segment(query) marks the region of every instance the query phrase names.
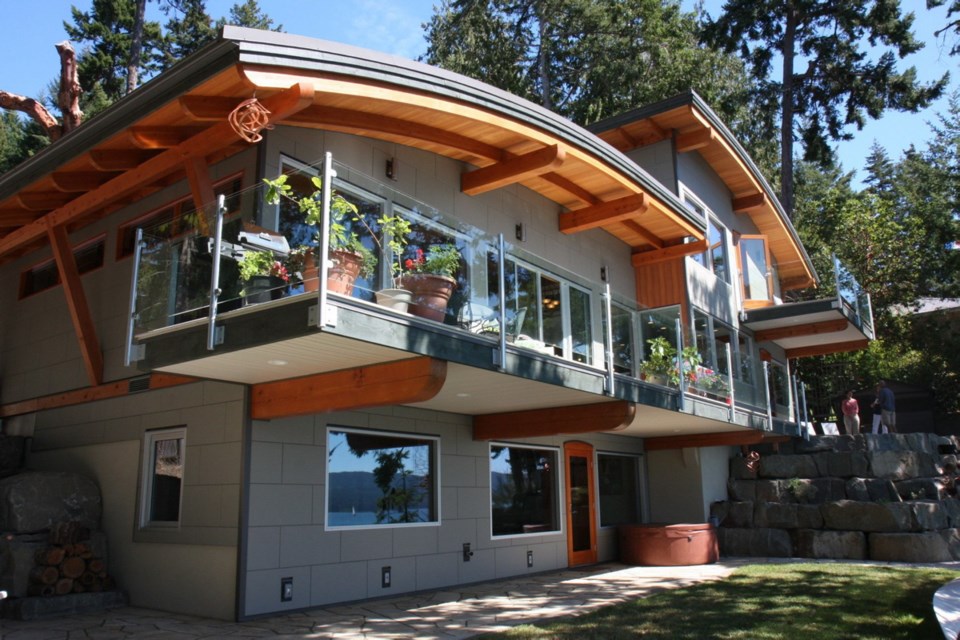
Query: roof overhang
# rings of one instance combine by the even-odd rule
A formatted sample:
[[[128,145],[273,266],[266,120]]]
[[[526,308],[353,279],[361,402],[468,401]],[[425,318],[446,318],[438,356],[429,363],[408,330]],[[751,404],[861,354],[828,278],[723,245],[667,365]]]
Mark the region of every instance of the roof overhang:
[[[804,357],[858,350],[866,347],[874,337],[872,329],[836,298],[788,303],[743,311],[742,324],[753,331],[757,343],[772,342],[784,349],[788,358]]]
[[[624,155],[588,131],[547,110],[475,80],[429,66],[349,46],[285,34],[225,26],[220,39],[148,83],[0,178],[0,263],[47,243],[47,229],[60,225],[72,231],[195,173],[250,146],[226,121],[238,104],[255,97],[271,111],[269,123],[344,132],[399,143],[445,156],[470,165],[462,175],[461,189],[470,195],[512,184],[521,184],[556,203],[559,211],[591,216],[588,228],[603,228],[635,249],[673,245],[690,236],[702,239],[705,226],[676,197]],[[195,201],[202,190],[193,188],[203,180],[191,180]]]
[[[767,236],[771,252],[777,262],[782,289],[799,289],[815,285],[817,278],[814,267],[790,221],[769,184],[743,148],[715,113],[695,92],[691,91],[596,123],[588,127],[601,138],[623,152],[672,138],[677,153],[698,152],[717,174],[730,191],[734,211],[749,216],[760,233]]]

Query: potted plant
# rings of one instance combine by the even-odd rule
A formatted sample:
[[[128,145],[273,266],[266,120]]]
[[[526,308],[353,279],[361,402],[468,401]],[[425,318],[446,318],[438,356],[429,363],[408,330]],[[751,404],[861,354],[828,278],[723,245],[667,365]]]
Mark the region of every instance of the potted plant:
[[[683,348],[678,359],[676,348],[663,336],[648,340],[647,358],[640,365],[640,375],[642,380],[647,380],[661,385],[678,387],[681,381],[679,366],[682,362],[684,382],[693,382],[697,376],[697,368],[701,362],[701,357],[696,347],[691,345]]]
[[[247,250],[238,263],[240,277],[244,284],[242,292],[244,299],[244,304],[252,304],[280,298],[289,279],[289,273],[286,267],[281,261],[277,260],[272,252],[267,251]]]
[[[411,313],[418,316],[440,322],[444,320],[449,300],[457,284],[454,274],[459,270],[461,257],[459,251],[454,245],[444,244],[430,247],[426,253],[421,249],[417,249],[413,258],[408,258],[403,262],[407,273],[402,276],[402,286],[412,292]]]
[[[373,273],[378,258],[362,242],[355,232],[347,232],[345,222],[348,217],[356,221],[361,221],[357,207],[337,193],[333,193],[331,198],[330,243],[330,258],[333,263],[327,274],[328,291],[351,296],[356,277],[370,277]],[[287,184],[288,175],[281,175],[272,180],[263,179],[267,187],[266,200],[267,204],[277,204],[284,198],[296,204],[304,217],[304,224],[317,227],[323,219],[322,203],[319,197],[322,192],[322,180],[315,176],[310,179],[316,190],[307,196],[296,197],[291,186]],[[288,259],[289,270],[300,275],[305,291],[315,291],[319,289],[318,279],[319,269],[316,248],[319,244],[319,237],[314,237],[312,244],[294,248]]]
[[[402,285],[403,269],[402,255],[404,253],[410,231],[410,222],[398,215],[394,216],[382,216],[377,219],[381,235],[377,234],[364,222],[368,230],[382,252],[384,247],[383,243],[385,240],[393,258],[390,265],[391,271],[391,286],[380,290],[375,293],[377,303],[395,310],[407,312],[412,299],[412,293]]]

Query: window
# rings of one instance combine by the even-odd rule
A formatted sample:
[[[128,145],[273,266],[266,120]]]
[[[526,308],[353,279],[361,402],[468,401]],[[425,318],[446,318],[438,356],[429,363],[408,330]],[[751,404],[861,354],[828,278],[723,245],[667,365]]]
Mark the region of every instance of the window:
[[[613,364],[615,372],[628,375],[634,374],[635,352],[635,346],[633,333],[634,321],[634,312],[617,304],[611,304],[611,310],[612,320],[610,329],[612,333]]]
[[[326,529],[359,527],[404,526],[439,523],[438,484],[438,439],[433,437],[330,427],[327,433],[327,470]]]
[[[182,427],[146,432],[144,436],[143,468],[140,527],[163,527],[178,526],[180,518],[185,452],[186,429]]]
[[[638,523],[641,519],[640,508],[640,460],[637,456],[597,453],[600,514],[600,523],[602,527]]]
[[[691,256],[695,261],[711,271],[721,280],[729,283],[730,279],[729,272],[729,262],[727,248],[727,229],[701,205],[686,195],[684,199],[685,207],[704,218],[707,224],[707,251]]]
[[[770,360],[768,364],[768,384],[770,396],[770,406],[776,416],[779,409],[786,413],[788,418],[790,403],[789,376],[786,365],[782,363]]]
[[[716,372],[725,375],[730,371],[727,356],[727,346],[730,345],[731,355],[735,357],[736,345],[732,340],[733,330],[712,317],[696,310],[694,310],[694,325],[697,348],[701,356],[703,366],[712,369]]]
[[[772,269],[765,236],[741,236],[739,240],[743,291],[745,302],[748,306],[751,301],[756,302],[768,303],[772,301],[773,293],[770,286]]]
[[[590,365],[593,361],[593,332],[592,297],[589,290],[547,273],[531,265],[512,258],[507,258],[505,268],[507,318],[516,325],[515,345]],[[488,261],[489,300],[494,308],[499,303],[499,292],[495,254],[489,254]]]
[[[196,230],[200,225],[193,199],[185,197],[121,227],[118,233],[117,259],[134,254],[135,249],[136,229],[142,228],[158,241],[177,237]],[[242,180],[241,176],[235,176],[214,184],[214,191],[217,196],[222,194],[226,196],[226,207],[229,214],[240,211]]]
[[[558,456],[557,450],[513,445],[490,445],[491,524],[493,536],[503,536],[533,534],[560,531]]]
[[[54,260],[49,260],[21,273],[19,295],[21,299],[35,293],[54,287],[60,283],[59,271]],[[104,238],[100,237],[80,245],[73,250],[73,254],[78,273],[82,275],[101,267],[104,261]]]

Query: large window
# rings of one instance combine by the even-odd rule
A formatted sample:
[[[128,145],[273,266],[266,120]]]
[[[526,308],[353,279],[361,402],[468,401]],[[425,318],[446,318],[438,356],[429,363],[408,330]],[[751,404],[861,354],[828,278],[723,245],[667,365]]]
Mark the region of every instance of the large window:
[[[327,433],[327,472],[326,529],[356,527],[403,526],[439,523],[440,518],[438,500],[438,439],[433,437],[330,427]]]
[[[490,445],[491,524],[493,536],[523,535],[559,531],[559,471],[557,450],[513,445]]]
[[[640,460],[637,456],[599,453],[597,457],[600,513],[600,526],[615,526],[621,524],[632,524],[641,522],[640,503]]]
[[[186,429],[181,427],[146,432],[144,436],[143,467],[140,527],[170,527],[179,525],[185,464],[185,449]]]
[[[614,370],[618,373],[629,375],[635,374],[635,367],[636,357],[634,331],[634,312],[620,305],[611,304],[612,319],[611,326]]]
[[[707,226],[707,250],[703,253],[692,256],[695,261],[711,271],[721,280],[730,283],[730,274],[727,244],[727,229],[705,209],[705,207],[687,195],[684,199],[684,203],[687,208],[705,219]]]

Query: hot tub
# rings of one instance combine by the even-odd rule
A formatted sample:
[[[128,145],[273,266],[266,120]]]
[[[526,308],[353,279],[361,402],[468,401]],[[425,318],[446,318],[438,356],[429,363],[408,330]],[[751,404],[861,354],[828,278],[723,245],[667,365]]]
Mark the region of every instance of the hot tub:
[[[627,564],[661,566],[679,566],[709,564],[716,562],[719,556],[716,528],[710,522],[701,524],[644,524],[622,525],[618,526],[619,548],[621,561]]]

